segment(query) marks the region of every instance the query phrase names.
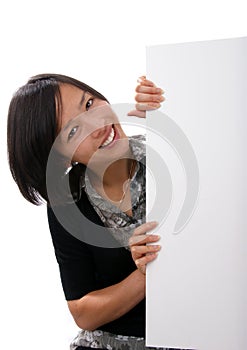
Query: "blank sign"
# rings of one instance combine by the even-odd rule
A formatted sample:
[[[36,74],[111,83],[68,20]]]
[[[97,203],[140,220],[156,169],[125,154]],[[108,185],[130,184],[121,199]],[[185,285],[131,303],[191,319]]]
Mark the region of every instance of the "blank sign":
[[[147,47],[147,77],[165,90],[166,101],[162,105],[162,113],[149,112],[147,119],[147,133],[148,145],[159,153],[170,172],[171,185],[159,179],[155,185],[157,194],[165,185],[172,189],[172,198],[168,215],[164,220],[157,218],[161,222],[157,230],[161,237],[160,243],[162,247],[158,257],[147,269],[147,345],[151,346],[205,350],[228,350],[247,349],[247,164],[247,37],[240,38]],[[185,225],[174,233],[187,194],[191,201],[189,211],[183,213]],[[165,123],[169,120],[181,133],[171,138],[165,126],[159,127],[163,113]],[[147,164],[153,174],[159,171],[161,165],[154,162],[148,153]],[[191,160],[176,146],[186,144],[195,157]],[[157,204],[152,197],[152,208],[161,208],[166,198],[157,197]],[[147,197],[151,196],[154,179],[148,183]],[[154,209],[147,214],[149,220],[156,219]],[[163,133],[155,135],[154,130],[161,129]]]

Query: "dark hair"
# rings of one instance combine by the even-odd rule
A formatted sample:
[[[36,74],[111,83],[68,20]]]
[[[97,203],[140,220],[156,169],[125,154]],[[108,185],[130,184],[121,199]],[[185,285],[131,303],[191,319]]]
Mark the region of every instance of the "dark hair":
[[[49,203],[46,187],[46,167],[49,154],[58,132],[58,119],[61,114],[62,109],[60,89],[59,86],[63,83],[73,85],[99,98],[108,102],[104,96],[89,86],[73,78],[64,75],[54,74],[42,74],[30,78],[28,82],[16,91],[10,103],[8,114],[7,136],[9,164],[12,175],[22,194],[28,201],[36,205],[42,204],[43,199]]]

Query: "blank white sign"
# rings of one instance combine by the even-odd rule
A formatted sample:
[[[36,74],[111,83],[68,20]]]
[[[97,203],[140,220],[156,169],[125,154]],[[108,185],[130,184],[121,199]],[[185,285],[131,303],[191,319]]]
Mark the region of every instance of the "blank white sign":
[[[162,111],[168,117],[183,131],[190,143],[197,160],[199,172],[199,196],[193,214],[183,229],[175,235],[173,231],[187,190],[186,185],[188,181],[183,166],[183,161],[175,151],[172,142],[164,142],[168,135],[155,135],[152,129],[159,129],[160,115],[150,112],[147,118],[147,123],[150,128],[147,133],[148,145],[162,155],[162,161],[167,163],[173,185],[173,198],[167,217],[160,225],[157,231],[161,236],[160,244],[162,248],[157,259],[147,269],[147,345],[151,346],[205,350],[230,350],[247,349],[247,170],[247,37],[241,38],[147,47],[147,77],[165,90],[166,100],[163,104]],[[155,183],[149,174],[147,195],[154,208],[162,208],[163,200],[159,196],[159,203],[155,203],[153,192],[158,193],[166,184],[166,178]],[[159,171],[160,166],[147,157],[147,164],[152,174],[152,167],[156,167],[154,173]],[[155,210],[148,214],[148,220],[161,219],[154,217]]]

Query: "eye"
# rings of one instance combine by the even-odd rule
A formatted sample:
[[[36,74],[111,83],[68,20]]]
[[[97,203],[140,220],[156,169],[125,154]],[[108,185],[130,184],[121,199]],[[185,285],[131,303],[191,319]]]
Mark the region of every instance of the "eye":
[[[87,112],[92,105],[93,103],[93,100],[95,99],[91,98],[87,101],[86,106],[86,110]]]
[[[72,128],[68,135],[68,141],[74,136],[78,128],[78,126],[76,126]]]

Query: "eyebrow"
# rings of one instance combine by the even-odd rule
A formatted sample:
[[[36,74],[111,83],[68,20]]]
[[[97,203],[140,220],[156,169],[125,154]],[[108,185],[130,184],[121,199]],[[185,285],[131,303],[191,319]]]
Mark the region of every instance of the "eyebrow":
[[[82,97],[78,105],[79,110],[82,106],[85,100],[86,91],[83,91]],[[71,121],[75,118],[73,118],[71,119],[67,122],[66,126],[64,126],[63,131],[66,131],[70,126]]]
[[[85,97],[86,91],[83,91],[82,97],[79,104],[79,108],[81,108],[85,100]]]

